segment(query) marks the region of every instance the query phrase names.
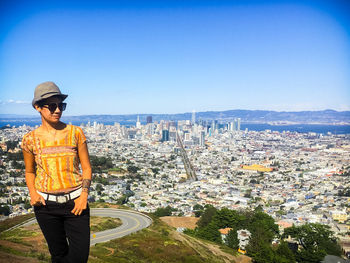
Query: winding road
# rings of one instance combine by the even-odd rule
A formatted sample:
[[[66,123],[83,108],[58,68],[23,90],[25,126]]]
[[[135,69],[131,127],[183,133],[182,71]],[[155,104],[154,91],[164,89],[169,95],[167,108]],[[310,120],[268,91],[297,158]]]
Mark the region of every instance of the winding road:
[[[108,208],[95,208],[91,210],[91,216],[96,216],[109,217],[120,218],[123,224],[116,228],[94,233],[91,236],[91,246],[97,243],[105,242],[114,239],[122,237],[138,231],[149,226],[152,222],[152,219],[146,215],[135,211],[118,209]]]
[[[90,208],[90,215],[93,216],[109,217],[116,218],[120,218],[123,224],[116,228],[94,233],[91,234],[91,240],[90,245],[92,246],[98,243],[106,242],[110,240],[122,237],[138,231],[149,226],[152,222],[152,219],[146,215],[135,211],[129,210],[110,208]],[[27,226],[36,223],[36,218],[29,220],[22,224],[16,226],[11,229],[21,226]]]

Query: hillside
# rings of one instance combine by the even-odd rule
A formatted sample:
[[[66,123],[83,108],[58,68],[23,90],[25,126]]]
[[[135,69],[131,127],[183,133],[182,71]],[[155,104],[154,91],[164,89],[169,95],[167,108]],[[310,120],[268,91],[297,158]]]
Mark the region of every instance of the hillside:
[[[311,111],[297,111],[293,112],[283,111],[247,110],[243,110],[235,109],[237,110],[215,111],[196,112],[196,119],[209,121],[216,120],[222,121],[224,122],[231,121],[235,118],[241,118],[242,123],[278,123],[280,122],[292,124],[344,124],[349,125],[350,121],[350,111],[337,111],[333,110]],[[141,114],[119,115],[91,115],[69,116],[63,116],[62,119],[65,122],[80,123],[89,122],[110,123],[119,122],[123,124],[135,125],[138,115],[140,118],[141,122],[145,122],[147,116],[152,116],[153,121],[168,120],[168,121],[191,120],[192,116],[192,112],[186,112],[188,113],[166,114]],[[18,122],[33,123],[41,122],[39,116],[17,115],[13,115],[0,114],[0,122],[10,123],[9,124]]]
[[[213,243],[207,241],[196,239],[180,233],[157,218],[153,218],[155,222],[148,228],[123,238],[100,244],[91,247],[89,261],[90,263],[110,262],[192,262],[224,263],[229,262],[250,262],[249,257],[238,255],[234,255],[231,249],[224,247],[220,247]],[[18,263],[21,262],[48,262],[49,256],[46,244],[44,238],[36,224],[0,234],[0,262]],[[6,225],[10,223],[11,220],[7,220]],[[5,222],[0,222],[1,226]]]

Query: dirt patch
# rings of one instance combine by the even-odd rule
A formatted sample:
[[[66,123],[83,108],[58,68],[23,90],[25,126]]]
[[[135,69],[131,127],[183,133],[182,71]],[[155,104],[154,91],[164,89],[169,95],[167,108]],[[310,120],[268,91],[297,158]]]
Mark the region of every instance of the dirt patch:
[[[36,223],[34,224],[32,224],[28,226],[23,227],[24,229],[32,231],[41,231],[41,230],[38,224]]]
[[[252,259],[249,257],[244,255],[241,255],[237,256],[235,260],[237,260],[234,262],[239,263],[252,263]]]
[[[28,246],[21,244],[20,244],[5,240],[0,240],[0,245],[4,247],[13,249],[17,251],[24,252],[28,252],[34,247],[32,246]],[[1,260],[0,262],[2,262]]]
[[[22,239],[25,243],[30,244],[35,248],[35,250],[41,253],[47,254],[48,255],[49,254],[47,244],[45,239],[38,224],[32,224],[34,225],[30,225],[23,228],[31,231],[35,231],[39,234],[35,236],[25,237],[22,238]]]
[[[226,262],[224,263],[250,263],[252,262],[251,258],[248,257],[244,255],[240,255],[236,256],[229,254],[221,250],[218,245],[211,244],[207,244],[178,232],[174,231],[172,234],[174,238],[175,239],[184,243],[185,243],[201,255],[205,257],[205,256],[201,250],[200,247],[205,247],[211,252],[221,258]]]
[[[208,248],[215,254],[223,258],[227,263],[231,262],[240,263],[252,263],[251,258],[248,257],[244,255],[234,256],[230,254],[224,252],[216,245],[208,244]]]
[[[13,242],[6,240],[0,240],[0,245],[3,247],[8,248],[24,253],[28,253],[32,252],[41,253],[47,256],[49,256],[49,252],[47,247],[46,242],[42,234],[39,234],[41,235],[30,237],[23,237],[21,241],[24,243],[19,243]],[[1,253],[12,256],[14,254],[6,254],[5,252],[1,252]],[[1,261],[1,259],[0,258],[0,262],[8,262],[6,261]],[[25,257],[26,259],[31,257]],[[27,261],[23,261],[21,262],[25,262]],[[37,262],[39,261],[34,261]]]
[[[167,216],[159,218],[162,220],[162,221],[175,228],[182,227],[190,229],[194,229],[196,226],[196,224],[199,219],[200,218],[194,217],[178,217]]]
[[[22,262],[31,263],[39,263],[40,261],[34,258],[25,257],[9,254],[5,253],[1,251],[0,252],[0,262],[15,263],[24,263]]]
[[[29,237],[23,238],[23,241],[26,243],[32,244],[36,251],[40,252],[41,253],[49,254],[47,244],[45,239],[43,235],[42,234],[38,234],[40,235],[33,237]]]
[[[105,256],[109,256],[113,255],[113,254],[115,250],[115,249],[107,247],[105,247],[106,249],[110,251],[110,253],[109,253]]]

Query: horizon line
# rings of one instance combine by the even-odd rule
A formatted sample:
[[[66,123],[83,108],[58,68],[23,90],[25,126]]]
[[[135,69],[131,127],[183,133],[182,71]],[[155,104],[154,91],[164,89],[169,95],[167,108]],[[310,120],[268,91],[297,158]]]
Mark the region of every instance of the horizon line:
[[[228,110],[219,110],[197,111],[193,111],[197,114],[199,113],[216,112],[237,111],[257,111],[276,112],[280,113],[287,112],[293,112],[297,113],[304,112],[319,112],[326,111],[345,112],[350,112],[350,110],[345,110],[341,111],[332,109],[314,110],[306,110],[294,111],[280,110],[282,111],[274,110],[261,110],[257,109],[253,110],[245,109],[230,109]],[[174,113],[134,113],[114,114],[90,114],[70,115],[62,115],[62,117],[68,117],[89,116],[99,116],[104,115],[108,116],[119,115],[123,116],[132,115],[168,115],[187,114],[191,114],[194,112],[192,111],[188,111],[190,112]],[[4,115],[11,115],[14,117],[19,116],[36,117],[40,117],[40,115],[22,114],[4,113],[0,113],[0,117]]]

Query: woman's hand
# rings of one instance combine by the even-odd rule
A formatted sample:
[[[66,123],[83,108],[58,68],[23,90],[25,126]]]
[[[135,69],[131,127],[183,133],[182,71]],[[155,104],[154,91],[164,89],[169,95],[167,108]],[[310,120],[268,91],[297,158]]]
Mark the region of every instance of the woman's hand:
[[[30,193],[30,205],[35,206],[46,205],[45,200],[42,196],[35,191],[34,191]]]
[[[81,215],[82,212],[87,208],[87,204],[88,194],[86,192],[82,192],[80,196],[74,200],[75,205],[72,211],[71,212],[76,215]]]

